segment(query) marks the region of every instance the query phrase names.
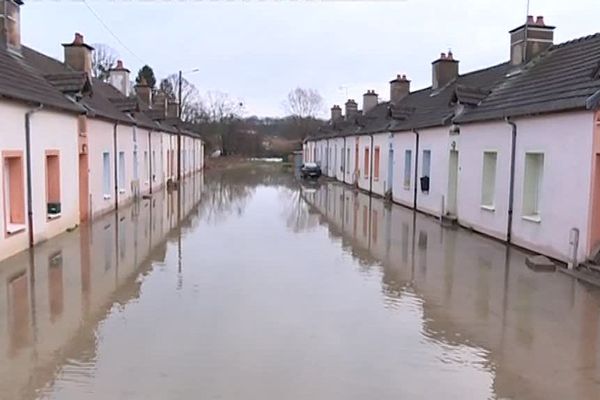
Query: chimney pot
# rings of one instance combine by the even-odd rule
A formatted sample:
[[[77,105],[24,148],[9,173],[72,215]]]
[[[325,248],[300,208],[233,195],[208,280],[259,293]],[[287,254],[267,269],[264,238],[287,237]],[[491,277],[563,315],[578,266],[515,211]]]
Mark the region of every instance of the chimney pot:
[[[398,105],[402,99],[406,97],[410,92],[410,80],[408,80],[405,74],[398,74],[396,79],[390,81],[390,103],[394,105]]]
[[[367,91],[363,96],[363,114],[365,114],[377,106],[378,102],[378,96],[375,92],[374,90],[367,90]]]
[[[544,17],[542,16],[537,16],[537,18],[535,24],[538,26],[545,26]]]
[[[74,39],[72,44],[79,45],[85,44],[84,43],[84,39],[83,35],[79,33],[75,33]]]
[[[108,71],[109,75],[108,79],[110,84],[121,92],[124,96],[129,96],[130,92],[130,88],[129,75],[130,71],[128,69],[124,68],[122,60],[117,60],[116,68],[112,68]]]
[[[553,31],[555,27],[546,25],[543,16],[538,16],[535,20],[533,16],[528,16],[526,23],[510,31],[510,59],[512,65],[520,65],[528,62],[549,48],[553,43],[554,33]],[[537,28],[535,29],[526,29],[530,26]]]
[[[442,57],[432,63],[432,87],[434,90],[443,87],[447,84],[453,80],[458,77],[459,73],[459,67],[458,69],[459,62],[453,58],[452,52],[449,52],[447,57],[445,53],[442,53]]]

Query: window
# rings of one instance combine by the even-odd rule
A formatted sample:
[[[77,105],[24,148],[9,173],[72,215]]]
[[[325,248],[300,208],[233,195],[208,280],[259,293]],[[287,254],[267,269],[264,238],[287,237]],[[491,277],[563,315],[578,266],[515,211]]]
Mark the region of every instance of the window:
[[[358,170],[359,166],[359,152],[358,143],[356,143],[355,148],[355,156],[354,160],[355,162],[354,169],[355,167],[355,172],[357,172],[357,178],[360,174]]]
[[[376,146],[374,150],[374,179],[377,180],[379,179],[380,169],[380,147]]]
[[[346,171],[349,171],[350,163],[350,148],[347,149],[346,160]]]
[[[136,149],[133,153],[133,177],[134,181],[137,181],[139,179],[138,170],[138,154]]]
[[[365,179],[368,178],[370,170],[369,172],[369,169],[370,159],[369,148],[365,148],[364,151],[364,175]]]
[[[121,193],[125,193],[125,179],[126,181],[125,174],[125,154],[122,150],[120,153],[119,151],[118,178],[118,184],[119,192]]]
[[[544,153],[527,153],[525,159],[525,169],[523,195],[523,216],[536,221],[539,221],[540,217],[540,206],[542,182],[543,175],[544,157]]]
[[[7,234],[14,234],[25,230],[25,208],[24,185],[24,177],[22,152],[8,152],[3,155],[3,181],[5,213],[5,230]]]
[[[429,150],[423,150],[422,172],[422,177],[430,177],[431,169],[431,151]]]
[[[431,162],[431,150],[423,150],[422,171],[420,180],[421,190],[423,193],[428,194],[430,189],[430,184]]]
[[[482,208],[492,210],[494,209],[495,191],[496,168],[497,164],[497,152],[483,152],[483,159],[482,182],[481,204]]]
[[[59,217],[61,213],[61,201],[60,174],[59,155],[58,151],[46,151],[46,192],[47,214],[48,219],[53,219]]]
[[[345,161],[344,157],[345,155],[343,147],[340,151],[340,172],[344,172],[345,165]]]
[[[103,152],[103,187],[104,199],[111,199],[111,177],[110,156],[110,152]]]
[[[410,150],[405,150],[404,165],[404,172],[403,185],[405,189],[410,189],[411,181],[411,175],[412,155],[412,151]]]

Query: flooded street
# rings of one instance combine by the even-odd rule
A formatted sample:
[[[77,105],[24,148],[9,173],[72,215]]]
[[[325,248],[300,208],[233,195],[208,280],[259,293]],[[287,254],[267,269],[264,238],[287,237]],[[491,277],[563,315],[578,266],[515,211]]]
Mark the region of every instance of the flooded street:
[[[600,292],[558,272],[534,272],[525,266],[525,253],[468,231],[442,228],[436,220],[334,183],[299,186],[289,174],[259,168],[249,171],[214,172],[189,179],[178,194],[162,192],[110,215],[0,263],[0,399],[225,399],[287,400],[378,399],[600,399]]]

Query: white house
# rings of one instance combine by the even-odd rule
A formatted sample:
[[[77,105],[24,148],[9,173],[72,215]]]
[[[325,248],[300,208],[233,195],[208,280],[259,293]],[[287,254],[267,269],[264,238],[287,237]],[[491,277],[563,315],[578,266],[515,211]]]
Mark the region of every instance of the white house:
[[[337,147],[343,142],[344,163],[349,163],[343,173],[331,174],[328,167],[326,174],[372,194],[392,196],[393,201],[431,215],[453,221],[480,232],[564,261],[581,260],[594,255],[594,250],[600,243],[600,171],[596,172],[600,151],[598,135],[600,92],[600,34],[553,46],[553,27],[546,25],[542,17],[529,17],[526,24],[511,31],[511,61],[464,74],[459,73],[459,63],[450,52],[442,55],[432,63],[432,86],[411,92],[409,80],[403,74],[390,82],[390,102],[379,103],[376,93],[368,90],[363,99],[363,109],[360,113],[351,99],[346,106],[346,115],[342,116],[339,107],[332,108],[332,121],[305,144],[305,149],[316,149],[326,138]],[[569,194],[568,198],[552,195],[558,190]]]

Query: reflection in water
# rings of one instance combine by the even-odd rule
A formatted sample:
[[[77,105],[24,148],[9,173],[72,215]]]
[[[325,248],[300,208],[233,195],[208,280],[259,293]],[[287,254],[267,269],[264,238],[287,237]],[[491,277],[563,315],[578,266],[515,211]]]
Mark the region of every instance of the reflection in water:
[[[189,179],[176,193],[161,192],[72,232],[60,236],[0,264],[0,400],[9,399],[298,399],[537,399],[600,399],[598,356],[600,298],[597,293],[557,273],[535,273],[524,266],[524,253],[465,231],[442,229],[437,221],[337,184],[299,186],[287,175],[256,167],[250,171],[212,172],[205,186],[202,176]]]
[[[558,273],[537,273],[526,268],[523,253],[490,239],[461,230],[444,229],[433,219],[398,206],[386,207],[382,201],[336,183],[322,185],[316,193],[303,196],[327,224],[330,232],[342,232],[343,239],[352,243],[351,254],[362,260],[366,258],[373,267],[380,265],[385,304],[395,304],[402,315],[403,300],[408,298],[420,304],[424,337],[443,349],[438,359],[447,366],[435,368],[456,369],[469,365],[494,376],[488,394],[474,392],[462,398],[561,399],[600,399],[600,375],[598,345],[600,341],[600,297],[597,291],[581,285]],[[328,198],[342,199],[337,206],[345,208],[344,215],[353,216],[351,221],[330,212],[326,204]],[[454,398],[456,386],[442,398]],[[413,355],[416,368],[427,368],[419,364],[419,356]],[[379,223],[383,218],[389,225],[382,229]],[[360,217],[355,210],[362,209]],[[357,228],[363,234],[357,236]],[[424,394],[423,398],[435,398]]]

